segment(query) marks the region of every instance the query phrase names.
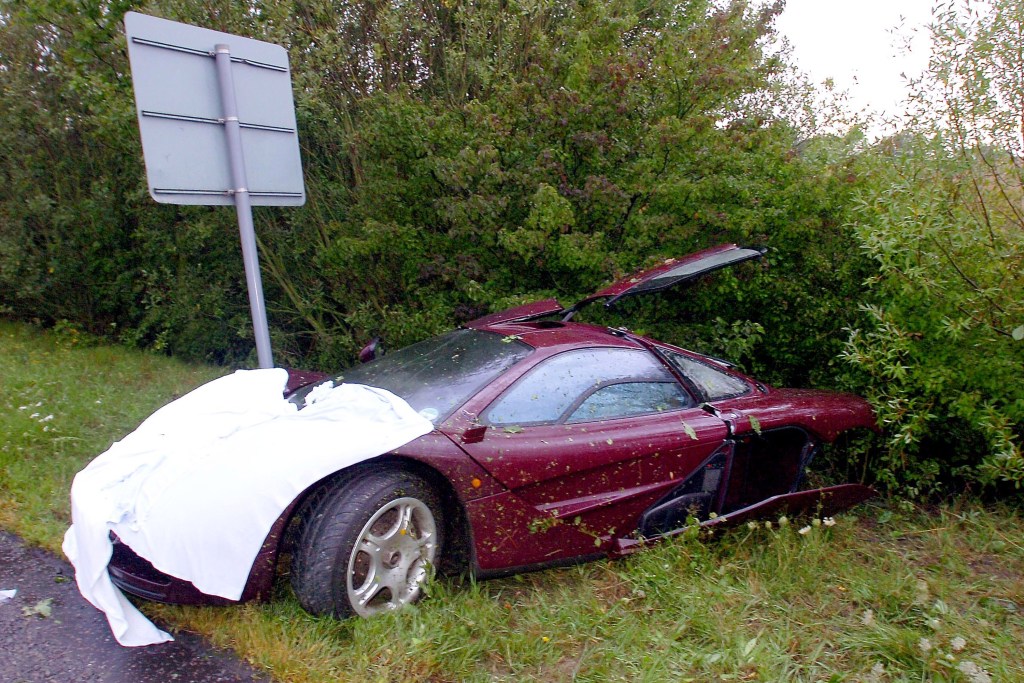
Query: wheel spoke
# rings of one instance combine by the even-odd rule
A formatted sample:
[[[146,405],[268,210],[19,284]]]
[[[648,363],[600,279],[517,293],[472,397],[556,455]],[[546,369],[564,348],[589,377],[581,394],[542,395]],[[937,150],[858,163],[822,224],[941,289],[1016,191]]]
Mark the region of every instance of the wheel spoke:
[[[399,532],[403,535],[409,535],[411,532],[411,523],[414,510],[413,505],[406,503],[399,508],[399,517],[398,524]]]
[[[372,556],[377,556],[384,547],[382,540],[369,534],[359,540],[357,549]]]
[[[433,545],[435,536],[435,534],[421,530],[420,535],[412,539],[422,556],[427,551],[423,549],[425,548],[429,551],[429,546]]]
[[[391,595],[390,603],[392,603],[392,607],[399,607],[404,601],[405,586],[404,573],[399,566],[388,571],[385,578],[382,581],[390,591]]]
[[[378,577],[370,578],[362,585],[353,589],[352,592],[356,599],[356,603],[361,607],[365,607],[381,590],[387,586],[378,580]]]

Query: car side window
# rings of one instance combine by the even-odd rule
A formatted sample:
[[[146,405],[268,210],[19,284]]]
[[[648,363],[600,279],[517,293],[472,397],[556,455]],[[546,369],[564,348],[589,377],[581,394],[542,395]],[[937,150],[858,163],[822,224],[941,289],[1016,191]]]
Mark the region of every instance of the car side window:
[[[677,370],[695,384],[705,395],[709,401],[724,399],[748,393],[751,389],[746,382],[712,366],[686,355],[666,349],[661,349],[668,360],[675,366]]]
[[[589,396],[571,413],[565,422],[574,423],[640,415],[692,407],[692,401],[676,382],[651,382],[626,382],[609,385],[598,389]]]
[[[693,401],[665,367],[651,354],[643,349],[596,348],[561,353],[542,362],[500,396],[484,414],[485,422],[495,425],[514,425],[556,423],[566,420],[578,422],[649,413],[692,405]]]

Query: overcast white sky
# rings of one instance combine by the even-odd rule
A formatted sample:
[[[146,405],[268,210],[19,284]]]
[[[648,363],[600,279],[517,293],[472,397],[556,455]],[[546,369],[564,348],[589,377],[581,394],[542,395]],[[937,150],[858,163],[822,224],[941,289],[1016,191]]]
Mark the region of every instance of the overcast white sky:
[[[791,42],[798,66],[819,83],[831,76],[839,89],[849,91],[851,104],[855,110],[869,107],[880,113],[899,114],[897,107],[905,92],[901,71],[908,76],[919,74],[927,65],[929,46],[926,27],[930,20],[933,0],[788,0],[785,9],[775,25]],[[910,39],[911,53],[905,54],[895,46]],[[896,37],[892,31],[898,26],[902,26]]]

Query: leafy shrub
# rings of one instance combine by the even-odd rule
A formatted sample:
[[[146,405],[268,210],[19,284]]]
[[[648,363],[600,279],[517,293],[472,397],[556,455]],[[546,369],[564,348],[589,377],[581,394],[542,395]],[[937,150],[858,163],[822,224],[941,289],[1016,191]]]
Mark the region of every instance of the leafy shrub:
[[[1024,486],[1024,381],[1024,214],[1020,209],[1024,194],[1019,108],[1024,94],[1017,76],[1023,68],[1018,38],[1024,26],[1024,3],[998,0],[979,13],[963,14],[951,8],[940,13],[933,29],[934,54],[928,74],[916,87],[917,118],[911,128],[885,142],[863,160],[871,177],[855,205],[855,228],[863,250],[875,263],[878,272],[870,281],[873,296],[863,307],[871,322],[852,329],[844,356],[864,374],[862,382],[888,428],[889,441],[880,472],[889,483],[906,485],[912,492],[932,490],[951,478]]]

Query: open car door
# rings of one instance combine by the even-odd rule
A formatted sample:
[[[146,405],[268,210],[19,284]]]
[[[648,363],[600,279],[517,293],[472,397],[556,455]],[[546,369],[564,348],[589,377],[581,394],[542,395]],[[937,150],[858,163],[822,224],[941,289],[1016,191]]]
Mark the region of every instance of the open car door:
[[[465,324],[468,328],[480,328],[494,324],[531,321],[561,314],[563,322],[569,321],[583,307],[597,300],[606,299],[605,306],[610,307],[622,298],[647,293],[656,293],[694,280],[706,274],[740,263],[761,258],[767,252],[765,248],[740,247],[732,243],[714,247],[679,258],[667,259],[657,266],[639,272],[618,281],[578,302],[570,308],[565,308],[554,298],[526,304],[488,315]]]
[[[740,247],[734,244],[727,244],[714,247],[680,258],[669,258],[659,265],[637,273],[618,281],[580,301],[566,311],[563,320],[569,320],[577,310],[588,304],[601,299],[605,299],[604,305],[609,308],[622,298],[648,293],[656,293],[694,280],[706,274],[744,262],[761,258],[767,250],[763,248]]]

